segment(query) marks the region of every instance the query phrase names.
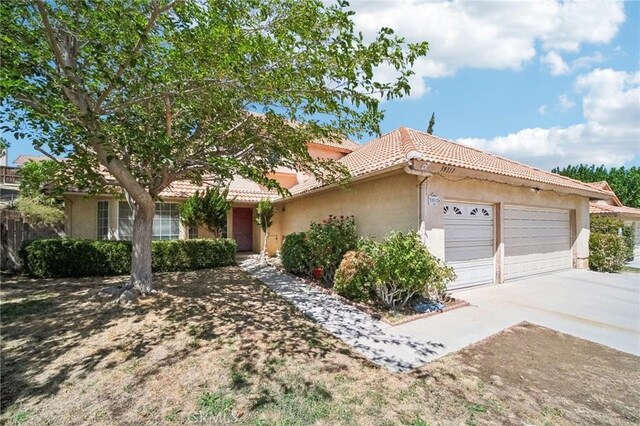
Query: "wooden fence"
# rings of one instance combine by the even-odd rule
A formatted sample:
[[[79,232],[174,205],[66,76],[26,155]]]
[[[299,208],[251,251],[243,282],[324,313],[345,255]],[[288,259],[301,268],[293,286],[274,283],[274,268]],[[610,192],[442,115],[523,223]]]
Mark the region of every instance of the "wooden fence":
[[[19,249],[24,241],[33,239],[44,238],[58,238],[64,236],[64,225],[47,225],[33,224],[26,222],[16,210],[0,210],[0,269],[4,271],[16,271],[20,269]]]
[[[17,184],[19,181],[19,175],[18,173],[19,169],[15,167],[0,166],[0,183],[5,184]]]

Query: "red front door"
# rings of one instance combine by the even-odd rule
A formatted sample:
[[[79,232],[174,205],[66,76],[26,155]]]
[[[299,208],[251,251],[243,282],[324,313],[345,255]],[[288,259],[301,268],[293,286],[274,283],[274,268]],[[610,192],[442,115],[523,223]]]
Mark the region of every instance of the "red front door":
[[[237,251],[253,251],[253,221],[252,208],[233,208],[232,235],[237,244]]]

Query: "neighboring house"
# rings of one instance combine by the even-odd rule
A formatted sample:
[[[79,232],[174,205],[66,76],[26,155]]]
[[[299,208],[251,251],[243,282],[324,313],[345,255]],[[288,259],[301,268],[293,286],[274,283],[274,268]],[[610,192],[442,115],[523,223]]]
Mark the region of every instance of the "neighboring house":
[[[634,258],[640,258],[640,209],[624,206],[615,194],[609,184],[605,181],[593,183],[588,184],[600,190],[608,191],[610,195],[607,199],[594,201],[590,202],[590,215],[615,217],[622,220],[625,224],[633,227],[635,231],[635,237]]]
[[[50,160],[51,158],[45,155],[30,155],[20,154],[13,162],[16,166],[17,167],[21,167],[25,164],[29,162],[36,162],[41,161]]]
[[[353,177],[350,191],[331,185],[323,185],[312,178],[289,170],[278,170],[273,176],[289,189],[292,196],[284,199],[242,178],[230,183],[229,197],[234,200],[228,221],[228,236],[237,239],[239,250],[259,251],[262,237],[254,221],[256,202],[269,197],[277,206],[268,243],[268,252],[275,253],[288,233],[308,230],[310,222],[323,220],[329,215],[354,215],[359,234],[381,239],[393,231],[419,231],[429,250],[455,268],[459,278],[450,288],[456,288],[508,280],[564,269],[588,267],[589,201],[609,199],[610,192],[578,181],[483,152],[415,130],[400,128],[362,145],[347,141],[343,145],[315,143],[308,146],[314,157],[335,158],[349,169]],[[70,193],[66,196],[69,236],[84,238],[130,238],[131,222],[128,205],[111,197],[91,197]],[[178,203],[199,188],[185,182],[177,182],[161,194],[163,202],[158,204],[153,237],[160,239],[201,237],[209,236],[204,229],[187,229],[178,222]]]

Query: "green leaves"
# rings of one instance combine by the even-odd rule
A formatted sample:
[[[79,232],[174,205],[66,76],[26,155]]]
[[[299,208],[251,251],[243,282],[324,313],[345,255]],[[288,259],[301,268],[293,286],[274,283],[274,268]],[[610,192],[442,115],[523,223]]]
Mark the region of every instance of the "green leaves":
[[[180,207],[180,217],[182,222],[190,226],[205,226],[217,237],[221,237],[224,230],[227,224],[227,217],[228,213],[231,208],[231,201],[227,200],[228,190],[221,191],[217,188],[208,188],[202,194],[198,191],[184,202]]]
[[[268,229],[272,224],[272,220],[275,213],[275,207],[270,200],[261,200],[256,207],[256,223],[265,234]]]
[[[607,181],[622,203],[626,206],[640,208],[640,167],[635,166],[628,169],[624,167],[607,169],[602,165],[598,167],[591,165],[581,164],[577,166],[568,166],[562,169],[558,168],[554,168],[551,172],[586,182],[592,182]]]

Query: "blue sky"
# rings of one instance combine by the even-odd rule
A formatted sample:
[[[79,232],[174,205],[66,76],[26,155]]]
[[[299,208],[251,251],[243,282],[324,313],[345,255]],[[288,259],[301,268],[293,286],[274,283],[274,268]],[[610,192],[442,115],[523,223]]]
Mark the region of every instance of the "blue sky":
[[[430,53],[414,67],[416,74],[412,79],[413,94],[409,98],[385,102],[386,116],[380,127],[383,133],[402,126],[425,130],[432,111],[437,114],[434,134],[546,169],[583,162],[619,166],[640,165],[640,2],[579,2],[550,0],[525,2],[455,1],[440,2],[355,0],[351,2],[357,28],[370,38],[381,25],[390,27],[409,41],[430,41]],[[36,153],[28,142],[13,142],[10,152],[10,162],[21,153]],[[392,73],[381,69],[380,78],[390,78]]]

